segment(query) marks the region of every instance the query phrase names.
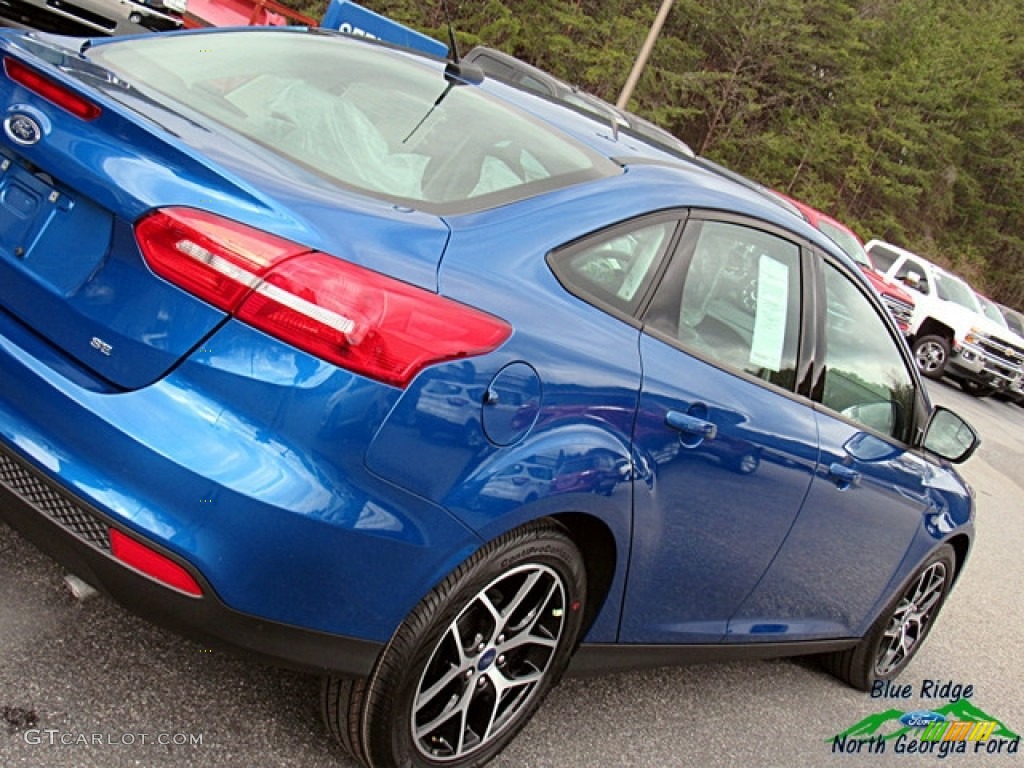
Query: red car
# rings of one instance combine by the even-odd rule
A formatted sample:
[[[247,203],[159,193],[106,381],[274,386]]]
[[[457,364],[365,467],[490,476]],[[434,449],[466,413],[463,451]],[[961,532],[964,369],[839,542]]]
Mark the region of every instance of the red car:
[[[914,306],[914,299],[896,283],[891,282],[877,271],[860,238],[848,227],[824,213],[806,204],[776,191],[774,193],[793,204],[810,224],[818,229],[838,244],[847,255],[857,264],[879,294],[900,329],[905,335],[908,331],[910,319]]]

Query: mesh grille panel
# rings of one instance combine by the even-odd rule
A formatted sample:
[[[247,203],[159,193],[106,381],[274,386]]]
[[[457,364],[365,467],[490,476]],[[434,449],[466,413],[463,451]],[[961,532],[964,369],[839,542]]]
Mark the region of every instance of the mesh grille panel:
[[[5,453],[0,451],[0,484],[92,546],[106,551],[110,551],[109,528],[107,524],[83,505],[75,501],[44,477],[32,471]]]

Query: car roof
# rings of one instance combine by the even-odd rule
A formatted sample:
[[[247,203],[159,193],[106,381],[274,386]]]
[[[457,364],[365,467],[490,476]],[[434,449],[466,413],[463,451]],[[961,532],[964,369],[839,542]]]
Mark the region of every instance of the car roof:
[[[862,241],[858,234],[847,225],[819,209],[817,209],[802,201],[791,197],[775,190],[771,190],[776,194],[779,195],[796,207],[807,220],[816,225],[816,221],[824,221],[850,234],[860,242]]]
[[[565,103],[572,107],[583,110],[595,118],[604,120],[618,128],[625,128],[672,151],[691,156],[695,154],[688,144],[657,124],[610,103],[508,53],[486,46],[475,46],[462,59],[477,64],[490,60],[508,68],[509,73],[502,73],[493,68],[482,67],[486,76],[509,84]],[[536,83],[544,86],[546,92],[531,86],[513,74],[527,77]]]

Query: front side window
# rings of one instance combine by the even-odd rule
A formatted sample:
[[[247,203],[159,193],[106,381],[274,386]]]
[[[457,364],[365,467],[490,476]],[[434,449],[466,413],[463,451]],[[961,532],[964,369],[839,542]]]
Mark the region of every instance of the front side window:
[[[1004,315],[1005,320],[1008,325],[1016,334],[1024,336],[1024,315],[1016,314],[1009,310],[1007,310]]]
[[[825,368],[821,396],[823,405],[862,425],[905,442],[909,439],[915,396],[914,381],[892,335],[877,309],[852,281],[831,265],[826,265],[825,286],[827,299]]]
[[[699,230],[691,256],[678,254],[660,286],[645,320],[647,326],[711,360],[789,389],[794,387],[798,346],[801,298],[800,249],[795,243],[753,228],[731,223],[709,221],[693,223]]]
[[[1010,329],[1004,316],[993,302],[983,297],[979,294],[975,294],[985,315],[1003,328]]]

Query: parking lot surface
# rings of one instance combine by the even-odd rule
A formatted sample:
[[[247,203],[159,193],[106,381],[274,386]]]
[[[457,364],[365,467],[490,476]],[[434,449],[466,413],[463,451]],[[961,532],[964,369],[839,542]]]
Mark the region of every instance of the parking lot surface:
[[[958,695],[1011,731],[1024,734],[1024,664],[1018,649],[1024,618],[1024,409],[993,399],[976,400],[945,384],[930,385],[934,401],[953,407],[980,431],[984,444],[962,470],[978,495],[977,539],[969,565],[924,648],[899,681],[901,697],[871,695],[848,689],[806,661],[772,661],[666,669],[564,681],[517,740],[492,764],[503,768],[609,766],[664,768],[671,766],[841,766],[916,765],[1006,766],[1022,763],[1010,740],[1002,739],[941,758],[938,754],[910,754],[889,741],[880,755],[864,746],[858,751],[837,750],[835,736],[870,718],[881,719],[889,711],[935,710]],[[0,766],[159,767],[353,766],[321,725],[318,712],[319,681],[314,677],[263,667],[209,650],[134,618],[103,597],[77,602],[64,584],[65,572],[0,523]]]

